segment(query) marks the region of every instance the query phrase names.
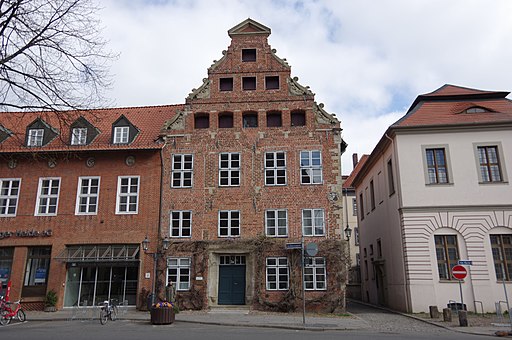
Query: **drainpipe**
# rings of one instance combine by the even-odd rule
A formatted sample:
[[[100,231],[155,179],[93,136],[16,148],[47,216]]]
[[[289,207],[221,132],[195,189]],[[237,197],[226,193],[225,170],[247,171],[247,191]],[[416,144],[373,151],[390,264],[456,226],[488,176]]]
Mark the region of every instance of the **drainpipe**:
[[[404,286],[406,301],[406,312],[412,312],[411,300],[409,282],[410,282],[409,275],[407,270],[406,261],[407,256],[404,245],[404,239],[405,233],[403,224],[400,220],[400,231],[401,235],[400,240],[403,257],[404,282]],[[397,148],[392,138],[389,137],[387,133],[383,135],[391,142],[393,150],[393,170],[395,174],[396,180],[395,187],[396,185],[396,192],[398,200],[398,212],[402,213],[403,204],[401,192],[400,178],[398,168],[398,163]]]

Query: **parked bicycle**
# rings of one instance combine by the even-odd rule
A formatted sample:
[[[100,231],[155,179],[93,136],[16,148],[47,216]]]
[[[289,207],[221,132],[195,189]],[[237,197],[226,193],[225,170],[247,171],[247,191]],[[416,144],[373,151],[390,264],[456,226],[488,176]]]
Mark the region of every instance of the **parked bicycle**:
[[[118,307],[116,301],[117,300],[112,299],[104,301],[102,307],[101,305],[100,314],[100,322],[103,326],[104,325],[109,321],[107,320],[115,321],[117,318],[118,311]]]
[[[21,306],[21,300],[15,301],[16,302],[5,301],[5,297],[0,297],[0,324],[3,326],[9,324],[13,318],[14,318],[22,322],[26,321],[26,315]],[[13,304],[17,308],[12,309]]]

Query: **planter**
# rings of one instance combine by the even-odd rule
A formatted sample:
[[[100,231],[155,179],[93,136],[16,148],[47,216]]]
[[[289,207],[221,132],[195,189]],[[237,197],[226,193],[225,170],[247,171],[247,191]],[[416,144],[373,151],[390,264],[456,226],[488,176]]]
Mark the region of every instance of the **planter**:
[[[170,324],[174,322],[175,320],[175,313],[173,309],[173,308],[164,307],[160,308],[156,308],[152,307],[150,311],[151,319],[151,323],[155,325],[159,325]]]

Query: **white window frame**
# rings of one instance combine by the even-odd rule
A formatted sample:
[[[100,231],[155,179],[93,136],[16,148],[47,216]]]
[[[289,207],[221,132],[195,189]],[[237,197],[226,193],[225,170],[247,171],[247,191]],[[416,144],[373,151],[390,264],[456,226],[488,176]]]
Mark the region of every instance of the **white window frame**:
[[[265,232],[266,236],[275,237],[288,237],[288,213],[286,209],[270,209],[265,211]],[[284,233],[283,232],[283,226],[279,225],[279,222],[284,220]],[[281,216],[284,212],[284,218]],[[273,215],[274,216],[268,216]]]
[[[324,236],[326,227],[325,224],[325,213],[324,209],[318,208],[311,209],[302,209],[302,231],[304,236]],[[306,228],[311,228],[311,232],[306,233]],[[310,221],[310,225],[306,225],[306,221]],[[321,212],[321,216],[317,216],[317,212],[319,215]],[[311,216],[305,216],[309,214]]]
[[[266,257],[266,290],[276,291],[281,290],[289,290],[289,278],[290,274],[288,262],[288,257]],[[285,280],[281,279],[285,277],[287,278]]]
[[[15,217],[19,200],[19,196],[21,188],[21,178],[2,178],[0,181],[0,217]],[[17,182],[17,188],[13,188],[14,182]],[[10,213],[8,211],[14,207],[14,212]]]
[[[78,178],[77,194],[75,211],[75,215],[97,215],[98,211],[99,202],[100,182],[100,176],[85,176]],[[81,206],[86,206],[86,211],[81,213],[80,208]],[[97,186],[93,186],[92,183],[93,180],[97,180]],[[92,207],[94,207],[94,211],[90,211]],[[84,204],[82,204],[82,200],[85,200]],[[83,192],[85,188],[86,192]],[[91,202],[95,200],[95,203]],[[86,185],[83,183],[86,182]],[[96,188],[96,190],[92,189]]]
[[[29,129],[28,132],[27,146],[34,147],[39,147],[43,145],[44,133],[44,129],[42,128],[39,128],[35,129]]]
[[[169,234],[171,238],[191,238],[192,232],[192,211],[188,210],[176,210],[170,212],[170,217]],[[175,230],[177,230],[177,235],[173,235]],[[188,236],[184,231],[188,229]],[[189,218],[184,218],[187,214]]]
[[[139,197],[140,187],[140,176],[118,176],[117,194],[116,203],[116,214],[138,214]],[[131,197],[135,197],[136,202],[135,203],[135,211],[129,211],[129,205],[134,203],[133,202],[129,203]],[[128,192],[122,192],[122,186],[126,186],[121,183],[124,179],[128,179]],[[135,179],[137,179],[136,191],[135,193],[131,191],[133,186],[131,183]],[[126,205],[126,211],[120,209],[121,204]],[[121,202],[124,197],[128,198],[126,202]]]
[[[173,283],[177,291],[186,291],[190,290],[191,266],[191,258],[187,257],[168,257],[167,260],[167,266],[166,287],[169,283],[171,275],[176,278]],[[176,272],[171,274],[171,271]]]
[[[56,216],[58,211],[58,205],[60,189],[61,179],[60,177],[47,177],[43,178],[39,178],[38,193],[36,203],[35,212],[35,216]],[[55,211],[51,213],[48,212],[51,207],[55,207]],[[48,181],[48,186],[43,186],[45,181]],[[42,191],[48,188],[47,193]],[[52,192],[54,188],[56,189],[56,193]],[[55,181],[57,183],[56,187],[54,185]],[[41,210],[44,209],[44,211]]]
[[[225,237],[240,237],[241,225],[241,215],[239,210],[220,210],[218,214],[218,237],[224,238]],[[221,236],[221,229],[227,229],[227,234]],[[221,227],[223,220],[226,220],[227,224],[226,227]],[[220,215],[227,213],[227,219],[222,219]],[[238,222],[238,226],[233,226],[234,222]],[[237,213],[238,218],[232,217]],[[238,229],[238,233],[234,233],[232,232]]]
[[[286,152],[282,151],[270,151],[265,153],[264,159],[265,183],[266,186],[283,186],[287,185],[287,180],[286,157]],[[284,183],[277,183],[279,178],[283,178],[283,177],[280,173],[284,171],[284,179]],[[283,155],[283,159],[278,161],[277,156]],[[278,165],[279,161],[284,161],[284,165]],[[272,159],[267,159],[268,155],[272,155]],[[270,180],[274,181],[272,184]],[[267,164],[268,162],[273,164]]]
[[[229,152],[224,152],[219,154],[219,186],[240,186],[241,174],[241,154],[236,152],[233,153]],[[223,184],[223,180],[225,180],[228,182]]]
[[[308,185],[314,185],[323,184],[323,180],[322,155],[321,151],[317,150],[305,150],[300,152],[300,170],[301,184]]]
[[[76,127],[72,129],[71,145],[86,145],[87,139],[87,128],[85,127]]]
[[[305,262],[304,273],[304,286],[305,290],[320,290],[322,291],[327,290],[327,282],[326,261],[324,257],[306,257],[304,261]],[[318,279],[323,276],[323,281]]]
[[[173,154],[172,157],[171,188],[189,188],[193,186],[193,181],[194,159],[193,154]],[[189,185],[187,185],[187,181],[191,181]],[[180,182],[178,183],[175,186],[175,182]],[[190,160],[187,159],[190,157]]]
[[[127,144],[129,141],[129,126],[118,126],[114,127],[114,144]]]

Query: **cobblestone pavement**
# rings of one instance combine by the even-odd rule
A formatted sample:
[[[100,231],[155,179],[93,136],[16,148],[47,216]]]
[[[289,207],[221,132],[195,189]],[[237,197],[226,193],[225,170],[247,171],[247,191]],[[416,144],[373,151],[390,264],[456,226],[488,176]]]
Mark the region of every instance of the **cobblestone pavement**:
[[[347,301],[347,310],[356,317],[357,317],[367,322],[370,328],[380,333],[398,333],[445,334],[451,330],[449,330],[411,318],[398,314],[352,301]]]

